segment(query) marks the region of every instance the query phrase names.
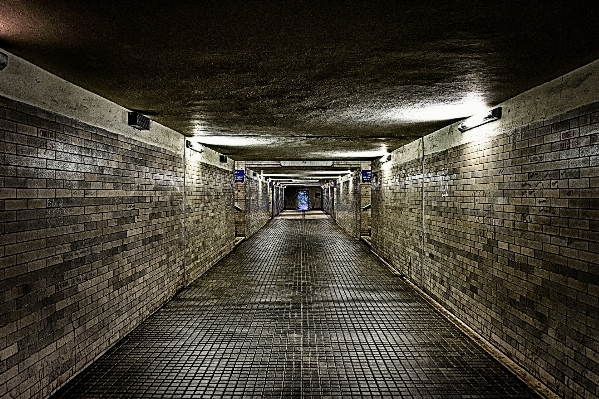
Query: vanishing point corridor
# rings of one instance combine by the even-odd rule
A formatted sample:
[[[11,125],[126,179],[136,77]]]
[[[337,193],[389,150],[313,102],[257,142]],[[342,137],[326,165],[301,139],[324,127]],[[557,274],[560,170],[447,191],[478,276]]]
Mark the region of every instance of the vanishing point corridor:
[[[271,221],[210,270],[194,282],[55,394],[52,398],[140,398],[163,397],[186,398],[233,397],[323,397],[336,398],[359,397],[413,398],[522,398],[538,397],[521,382],[438,313],[411,288],[375,257],[364,244],[349,237],[329,216],[317,211],[302,213],[286,211]]]

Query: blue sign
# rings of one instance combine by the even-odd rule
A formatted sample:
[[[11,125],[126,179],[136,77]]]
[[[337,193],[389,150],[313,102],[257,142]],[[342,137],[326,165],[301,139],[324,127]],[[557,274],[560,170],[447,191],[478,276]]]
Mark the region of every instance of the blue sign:
[[[372,171],[370,170],[363,170],[361,171],[362,183],[367,183],[371,182],[372,176]]]
[[[243,183],[244,181],[245,174],[245,170],[241,169],[243,170],[235,170],[235,182],[238,183]]]

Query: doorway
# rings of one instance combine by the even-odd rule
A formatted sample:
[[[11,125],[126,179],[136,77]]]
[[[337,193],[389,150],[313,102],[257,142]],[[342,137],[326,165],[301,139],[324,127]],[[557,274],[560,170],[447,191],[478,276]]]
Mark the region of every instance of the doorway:
[[[298,190],[297,195],[297,210],[304,211],[310,210],[309,209],[309,191],[307,190]]]

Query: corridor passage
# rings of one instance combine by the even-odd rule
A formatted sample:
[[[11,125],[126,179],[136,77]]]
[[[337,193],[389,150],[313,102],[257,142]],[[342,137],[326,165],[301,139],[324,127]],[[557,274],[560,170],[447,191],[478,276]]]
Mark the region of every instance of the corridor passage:
[[[484,351],[474,344],[369,252],[364,244],[350,238],[329,217],[317,212],[298,213],[284,212],[178,295],[56,394],[54,398],[141,398],[164,397],[188,398],[231,397],[322,397],[333,398],[364,397],[409,398],[527,398],[537,396]]]

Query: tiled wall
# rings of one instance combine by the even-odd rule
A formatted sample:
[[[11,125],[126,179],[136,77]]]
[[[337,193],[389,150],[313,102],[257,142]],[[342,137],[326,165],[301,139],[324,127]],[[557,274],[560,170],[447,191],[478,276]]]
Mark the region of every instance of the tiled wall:
[[[334,191],[335,189],[332,183],[326,183],[322,188],[322,197],[323,211],[335,218],[334,212],[335,214],[334,203]]]
[[[186,178],[185,182],[186,190],[186,269],[188,281],[193,281],[233,249],[235,236],[234,205],[234,177],[230,170],[225,169],[202,162],[198,154],[188,149],[186,153]]]
[[[360,179],[361,173],[358,169],[348,177],[342,178],[335,189],[334,197],[336,209],[335,216],[337,223],[349,234],[355,238],[360,238],[360,214],[361,210]]]
[[[422,267],[420,259],[422,248],[422,163],[420,158],[404,163],[387,163],[383,165],[383,169],[373,173],[372,181],[372,241],[373,249],[381,256],[393,264],[400,267],[402,271],[411,280],[415,282],[422,282]]]
[[[234,186],[235,192],[235,207],[236,211],[234,216],[235,230],[235,237],[246,237],[246,199],[247,191],[246,193],[247,182],[246,184],[247,176],[243,182],[236,182]],[[237,165],[236,169],[240,167]]]
[[[271,191],[268,182],[260,177],[259,175],[253,176],[253,173],[250,169],[248,174],[246,170],[246,187],[245,226],[246,238],[252,235],[266,224],[272,218],[271,199]]]
[[[273,216],[277,216],[280,212],[284,210],[284,200],[285,202],[284,193],[284,188],[280,186],[276,185],[273,188],[273,202],[272,206],[273,210]]]
[[[184,283],[184,217],[183,195],[184,173],[183,153],[148,144],[1,97],[0,102],[0,300],[0,397],[45,397],[126,334],[173,295]],[[233,180],[224,171],[198,164],[188,167],[188,224],[187,269],[191,278],[198,275],[232,247],[232,231],[231,214],[224,209],[232,205],[232,193],[224,182]]]
[[[599,194],[599,105],[593,104],[553,118],[508,129],[492,138],[460,145],[422,157],[422,153],[407,162],[394,161],[380,167],[373,185],[373,248],[424,290],[531,373],[564,397],[595,398],[599,396]]]
[[[235,213],[235,235],[238,237],[249,237],[265,225],[269,221],[273,214],[272,199],[272,190],[269,186],[268,181],[262,178],[257,173],[254,177],[254,172],[250,169],[245,169],[245,175],[244,182],[235,183],[235,191],[236,204],[240,210]],[[237,162],[237,168],[245,168],[245,164],[241,162]]]
[[[368,206],[371,205],[371,183],[367,182],[368,183],[360,183],[360,195],[361,197],[360,202],[361,206],[360,215],[360,234],[366,236],[370,235],[371,229],[371,207]]]

